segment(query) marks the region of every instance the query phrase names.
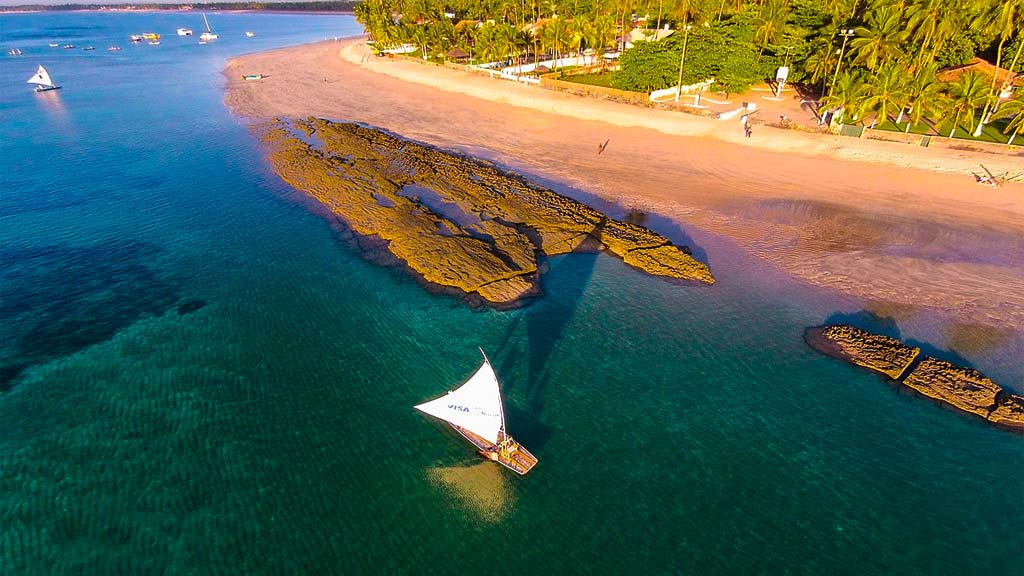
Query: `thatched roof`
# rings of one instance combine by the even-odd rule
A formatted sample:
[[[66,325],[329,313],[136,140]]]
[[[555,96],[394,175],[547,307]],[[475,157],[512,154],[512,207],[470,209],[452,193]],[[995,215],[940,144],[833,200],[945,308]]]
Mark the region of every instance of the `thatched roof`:
[[[466,58],[470,57],[470,54],[464,50],[458,47],[454,47],[445,54],[445,58],[450,59],[459,59]]]
[[[998,84],[1002,84],[1008,78],[1012,79],[1012,85],[1017,86],[1024,86],[1024,74],[1015,74],[1009,70],[1002,68],[998,68],[992,64],[980,58],[975,57],[972,61],[964,65],[942,69],[938,72],[937,77],[941,82],[955,82],[964,74],[970,71],[980,73],[989,77],[996,75]]]
[[[538,73],[547,73],[551,71],[552,70],[548,67],[544,65],[539,65],[534,70]]]

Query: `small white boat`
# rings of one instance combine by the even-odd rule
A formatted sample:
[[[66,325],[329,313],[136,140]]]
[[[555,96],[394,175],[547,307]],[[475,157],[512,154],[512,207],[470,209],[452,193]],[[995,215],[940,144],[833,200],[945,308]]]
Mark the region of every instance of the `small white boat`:
[[[92,46],[88,46],[83,48],[84,51],[92,51],[96,49]]]
[[[120,51],[121,49],[121,47],[117,46],[111,46],[106,49],[109,51]]]
[[[131,42],[136,43],[141,42],[144,38],[140,35],[132,35],[129,37]]]
[[[52,48],[59,47],[59,43],[53,42],[49,43],[48,46]]]
[[[8,55],[11,56],[19,56],[23,54],[23,53],[20,49],[16,48],[12,48],[12,49],[8,51]]]
[[[261,80],[268,77],[268,75],[262,74],[246,74],[241,76],[243,80],[252,81]]]
[[[219,38],[218,34],[215,33],[209,23],[205,13],[203,13],[203,17],[205,28],[204,32],[200,36],[200,40],[207,42]]]
[[[73,49],[76,47],[72,44],[67,44],[62,47],[64,49]]]
[[[191,29],[185,28],[178,28],[177,31],[177,35],[180,36],[191,36],[193,35],[193,31]]]
[[[201,45],[206,45],[208,42],[204,40],[201,40],[197,43]]]
[[[27,83],[36,85],[35,92],[42,92],[61,89],[61,87],[54,84],[46,69],[41,64],[35,74],[27,80]]]
[[[255,32],[247,31],[245,33],[246,37],[247,37],[251,38],[256,36],[256,34]]]
[[[150,45],[160,45],[160,41],[158,40],[154,40],[147,43]]]

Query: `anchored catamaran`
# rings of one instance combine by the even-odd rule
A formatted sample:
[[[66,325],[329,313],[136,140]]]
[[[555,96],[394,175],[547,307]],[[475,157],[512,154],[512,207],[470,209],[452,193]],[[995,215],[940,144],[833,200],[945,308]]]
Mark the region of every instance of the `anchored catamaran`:
[[[537,458],[506,433],[503,408],[497,377],[485,354],[483,365],[459,388],[441,397],[416,406],[416,409],[445,421],[478,449],[483,456],[523,475],[530,471],[537,463]]]
[[[40,65],[35,75],[28,79],[27,83],[36,85],[35,90],[37,92],[41,92],[60,89],[61,87],[54,84],[48,73],[44,67]]]

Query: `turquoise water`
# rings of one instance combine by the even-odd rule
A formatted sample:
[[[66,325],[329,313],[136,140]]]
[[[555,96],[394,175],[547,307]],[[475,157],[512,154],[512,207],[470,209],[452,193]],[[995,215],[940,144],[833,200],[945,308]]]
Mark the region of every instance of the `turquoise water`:
[[[897,391],[870,374],[814,353],[800,340],[803,328],[838,316],[922,342],[978,367],[1008,387],[1021,388],[1023,339],[1017,332],[956,349],[944,318],[878,319],[864,314],[865,303],[804,287],[747,258],[724,239],[652,218],[651,227],[695,246],[720,279],[714,287],[683,286],[644,275],[605,255],[575,255],[551,260],[543,298],[518,312],[472,311],[454,298],[431,295],[401,272],[367,264],[265,167],[255,142],[223,106],[221,68],[228,55],[352,33],[358,29],[349,17],[213,14],[221,41],[205,46],[172,35],[176,27],[202,28],[198,14],[75,14],[0,15],[0,48],[20,47],[26,54],[0,63],[0,574],[244,573],[685,574],[982,574],[1020,571],[1024,540],[1024,443],[1021,438]],[[511,432],[541,459],[533,473],[522,479],[479,460],[456,435],[410,408],[470,375],[479,361],[477,345],[487,350],[502,377]],[[36,96],[24,82],[42,62],[65,89]],[[152,30],[166,35],[160,46],[128,46],[127,35]],[[50,49],[49,41],[96,46],[96,52]],[[618,216],[623,209],[572,193]]]

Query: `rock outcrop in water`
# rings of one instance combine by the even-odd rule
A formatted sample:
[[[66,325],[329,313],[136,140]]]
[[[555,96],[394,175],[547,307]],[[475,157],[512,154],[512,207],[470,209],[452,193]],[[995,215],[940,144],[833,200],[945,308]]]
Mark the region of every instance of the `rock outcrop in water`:
[[[921,349],[908,346],[892,338],[875,334],[846,325],[833,325],[806,329],[805,341],[818,351],[879,372],[922,395],[965,412],[979,416],[998,426],[1024,432],[1024,397],[1009,393],[978,371],[926,356],[913,365]]]
[[[821,352],[879,372],[893,379],[898,379],[917,357],[920,352],[919,348],[907,346],[892,338],[875,334],[846,325],[832,325],[806,330],[805,339],[809,345]]]
[[[263,139],[269,146],[269,159],[277,174],[293,187],[313,197],[343,221],[362,241],[373,239],[427,284],[467,294],[495,306],[508,306],[539,292],[538,257],[562,254],[597,245],[621,257],[627,264],[654,275],[711,283],[715,282],[707,266],[662,236],[643,227],[611,219],[584,204],[535,185],[486,163],[408,141],[382,131],[350,123],[336,123],[318,119],[278,121],[263,130]]]

